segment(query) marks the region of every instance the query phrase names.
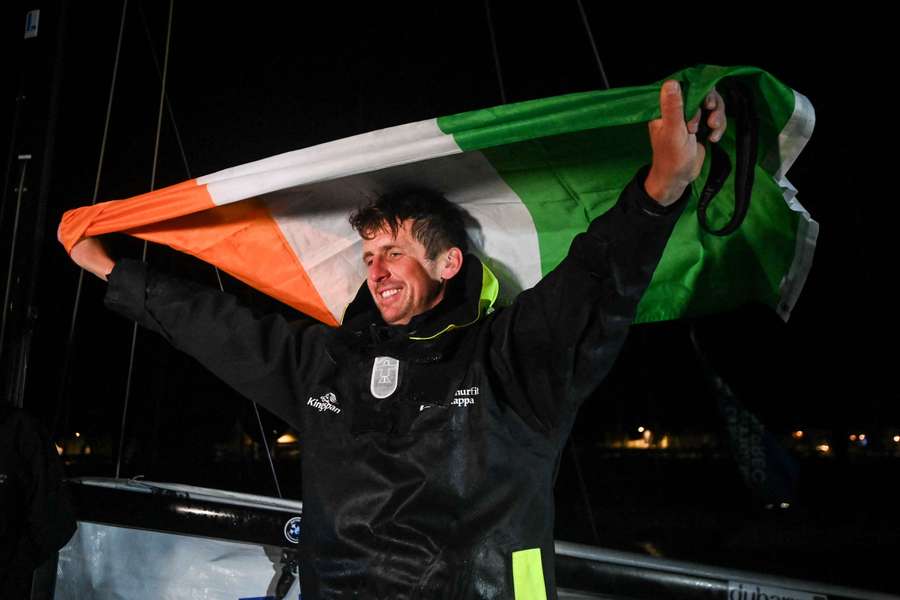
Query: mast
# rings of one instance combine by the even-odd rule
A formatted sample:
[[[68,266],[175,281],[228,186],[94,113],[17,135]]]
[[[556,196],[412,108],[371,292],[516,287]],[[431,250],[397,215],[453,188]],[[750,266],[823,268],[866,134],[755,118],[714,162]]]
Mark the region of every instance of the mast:
[[[47,0],[40,8],[16,13],[23,25],[18,43],[18,85],[13,98],[14,104],[0,210],[1,254],[5,270],[0,338],[0,376],[2,380],[2,400],[23,407],[32,338],[37,319],[36,292],[42,261],[42,251],[46,236],[47,212],[49,202],[64,63],[68,0]],[[10,105],[8,97],[3,104]]]

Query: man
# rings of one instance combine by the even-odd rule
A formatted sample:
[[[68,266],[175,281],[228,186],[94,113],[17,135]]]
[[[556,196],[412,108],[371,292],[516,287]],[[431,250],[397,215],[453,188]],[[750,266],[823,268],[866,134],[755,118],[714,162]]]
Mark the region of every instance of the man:
[[[367,280],[336,329],[309,322],[292,327],[279,317],[256,318],[227,295],[152,273],[137,261],[112,262],[97,240],[81,240],[70,253],[76,263],[110,282],[106,305],[158,332],[203,363],[234,388],[273,411],[301,432],[304,512],[301,573],[304,598],[555,598],[552,483],[561,451],[580,403],[590,395],[610,368],[671,231],[702,165],[704,149],[696,140],[700,114],[685,123],[679,84],[667,81],[660,93],[662,117],[649,125],[654,162],[625,188],[617,204],[574,240],[567,258],[535,287],[524,292],[507,308],[495,308],[497,280],[474,256],[468,254],[460,208],[430,194],[409,193],[382,198],[350,218],[362,238]],[[724,106],[715,91],[706,100],[711,141],[719,141],[725,129]]]

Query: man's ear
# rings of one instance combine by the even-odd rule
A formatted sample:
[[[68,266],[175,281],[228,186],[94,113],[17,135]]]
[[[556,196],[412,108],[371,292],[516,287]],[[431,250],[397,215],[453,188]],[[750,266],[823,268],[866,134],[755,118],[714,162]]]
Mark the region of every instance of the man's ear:
[[[463,262],[463,254],[459,247],[451,247],[450,249],[440,254],[438,258],[438,266],[440,269],[440,277],[444,280],[448,280],[455,276],[461,270]]]

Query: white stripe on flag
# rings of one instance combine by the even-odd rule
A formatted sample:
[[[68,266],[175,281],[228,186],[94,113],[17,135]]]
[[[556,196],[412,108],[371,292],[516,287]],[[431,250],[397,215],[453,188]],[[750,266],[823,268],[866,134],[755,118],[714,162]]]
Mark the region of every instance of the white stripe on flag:
[[[782,190],[786,204],[793,211],[799,214],[794,254],[794,258],[788,272],[783,278],[780,284],[780,299],[775,308],[776,312],[786,322],[790,314],[800,295],[811,267],[818,235],[819,225],[796,198],[797,191],[785,175],[810,139],[815,125],[815,111],[810,101],[800,93],[794,91],[795,100],[794,111],[778,137],[778,148],[780,163],[773,177]]]
[[[474,220],[467,229],[472,243],[472,251],[485,261],[500,280],[502,297],[507,300],[538,282],[542,276],[537,234],[530,213],[481,153],[471,152],[305,186],[266,195],[264,199],[284,236],[303,265],[329,310],[338,319],[365,279],[365,271],[361,258],[361,245],[357,234],[350,227],[347,216],[356,208],[383,193],[405,187],[421,187],[439,192],[463,207]]]
[[[197,179],[199,185],[208,184],[208,192],[217,206],[286,188],[333,179],[355,174],[462,152],[452,137],[440,131],[436,119],[427,120],[366,133],[275,156],[228,169]]]

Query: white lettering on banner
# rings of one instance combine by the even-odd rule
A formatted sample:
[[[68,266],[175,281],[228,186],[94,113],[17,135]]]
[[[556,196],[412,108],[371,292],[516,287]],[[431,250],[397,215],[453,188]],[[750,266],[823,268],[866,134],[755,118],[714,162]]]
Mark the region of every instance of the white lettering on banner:
[[[828,600],[826,595],[769,586],[745,582],[737,582],[729,581],[728,586],[728,600]]]
[[[342,410],[336,406],[337,400],[334,393],[329,392],[319,397],[320,398],[309,397],[307,405],[317,409],[319,412],[330,411],[339,414]]]

